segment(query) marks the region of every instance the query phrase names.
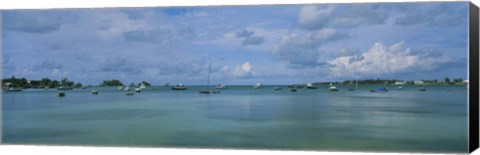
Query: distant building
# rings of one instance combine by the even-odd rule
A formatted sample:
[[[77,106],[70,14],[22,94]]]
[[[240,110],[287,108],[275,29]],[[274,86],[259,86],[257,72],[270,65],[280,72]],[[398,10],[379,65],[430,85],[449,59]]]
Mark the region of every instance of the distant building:
[[[397,85],[404,85],[406,83],[403,81],[398,81],[393,84]]]
[[[415,86],[416,85],[420,85],[424,84],[424,81],[414,81]]]

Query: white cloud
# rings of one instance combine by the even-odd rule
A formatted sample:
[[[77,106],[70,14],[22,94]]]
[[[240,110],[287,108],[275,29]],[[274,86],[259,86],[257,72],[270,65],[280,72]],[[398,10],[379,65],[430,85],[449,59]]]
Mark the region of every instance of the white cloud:
[[[246,62],[240,66],[237,66],[233,72],[233,76],[236,77],[249,77],[253,76],[252,71],[252,65],[248,61]]]
[[[428,56],[416,54],[413,54],[410,49],[404,47],[404,41],[389,46],[384,45],[381,43],[375,43],[372,48],[360,55],[346,56],[338,57],[335,59],[327,62],[332,66],[329,68],[331,76],[340,77],[355,77],[367,75],[392,74],[423,71],[430,71],[438,68],[440,65],[451,62],[450,58],[442,56]]]

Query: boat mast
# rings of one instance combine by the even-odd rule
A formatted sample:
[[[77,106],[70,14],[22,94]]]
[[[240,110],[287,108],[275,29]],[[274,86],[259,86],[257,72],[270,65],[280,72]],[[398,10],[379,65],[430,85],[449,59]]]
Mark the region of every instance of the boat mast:
[[[207,90],[210,90],[208,89],[210,85],[210,78],[211,74],[210,76],[211,72],[211,63],[210,61],[209,68],[208,80],[207,85]]]

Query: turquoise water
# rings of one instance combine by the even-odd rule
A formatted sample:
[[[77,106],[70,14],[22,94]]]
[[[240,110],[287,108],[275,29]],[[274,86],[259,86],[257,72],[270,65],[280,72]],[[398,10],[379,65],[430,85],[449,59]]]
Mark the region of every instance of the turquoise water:
[[[197,92],[204,87],[191,87],[186,91],[173,91],[166,87],[149,88],[132,96],[125,96],[123,92],[112,87],[102,88],[91,88],[66,91],[66,97],[56,97],[56,90],[31,89],[20,92],[2,92],[2,142],[9,144],[27,144],[109,146],[155,147],[235,148],[258,149],[308,150],[364,151],[397,152],[466,152],[468,147],[467,140],[467,90],[465,86],[426,86],[427,92],[418,92],[419,86],[406,86],[404,91],[395,90],[396,86],[386,86],[390,91],[386,93],[372,93],[368,91],[378,86],[362,86],[356,91],[346,91],[347,86],[339,85],[340,92],[328,92],[328,86],[320,86],[317,90],[300,89],[296,92],[290,92],[286,87],[281,91],[272,91],[272,85],[253,91],[250,86],[234,86],[221,90],[221,94],[205,95]],[[91,89],[98,89],[99,95],[90,94]]]

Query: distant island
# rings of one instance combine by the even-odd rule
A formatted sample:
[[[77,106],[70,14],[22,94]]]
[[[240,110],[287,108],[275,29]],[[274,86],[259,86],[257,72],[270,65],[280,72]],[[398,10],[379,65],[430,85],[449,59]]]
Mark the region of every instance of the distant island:
[[[442,80],[419,80],[415,81],[411,80],[382,79],[374,79],[352,80],[337,81],[325,82],[313,82],[310,84],[317,85],[342,84],[374,85],[382,84],[387,85],[464,85],[468,83],[468,80],[464,80],[461,78],[455,78],[452,80],[447,76]],[[2,88],[22,88],[20,89],[32,88],[36,89],[41,88],[52,88],[65,87],[80,88],[85,87],[82,83],[78,82],[74,82],[67,79],[68,78],[63,78],[59,80],[54,80],[47,78],[43,78],[39,80],[29,80],[23,77],[21,78],[17,78],[13,76],[9,78],[2,79]],[[113,79],[111,80],[105,80],[101,82],[98,86],[106,87],[109,86],[127,86],[118,79]],[[132,83],[128,86],[138,86],[142,85],[147,86],[151,86],[150,82],[142,81],[136,84]],[[303,86],[307,84],[293,84],[293,86]]]
[[[43,78],[40,80],[29,80],[23,77],[21,78],[17,78],[13,76],[9,78],[2,79],[2,88],[19,88],[24,89],[31,88],[35,89],[42,88],[52,88],[65,87],[80,88],[85,87],[82,83],[78,82],[78,83],[71,81],[66,78],[63,78],[59,80],[54,80],[47,78]],[[124,86],[124,84],[119,80],[113,79],[111,80],[105,80],[100,83],[99,86]],[[145,81],[141,81],[136,85],[133,83],[130,84],[130,86],[141,86],[139,85],[151,86],[151,84]]]

